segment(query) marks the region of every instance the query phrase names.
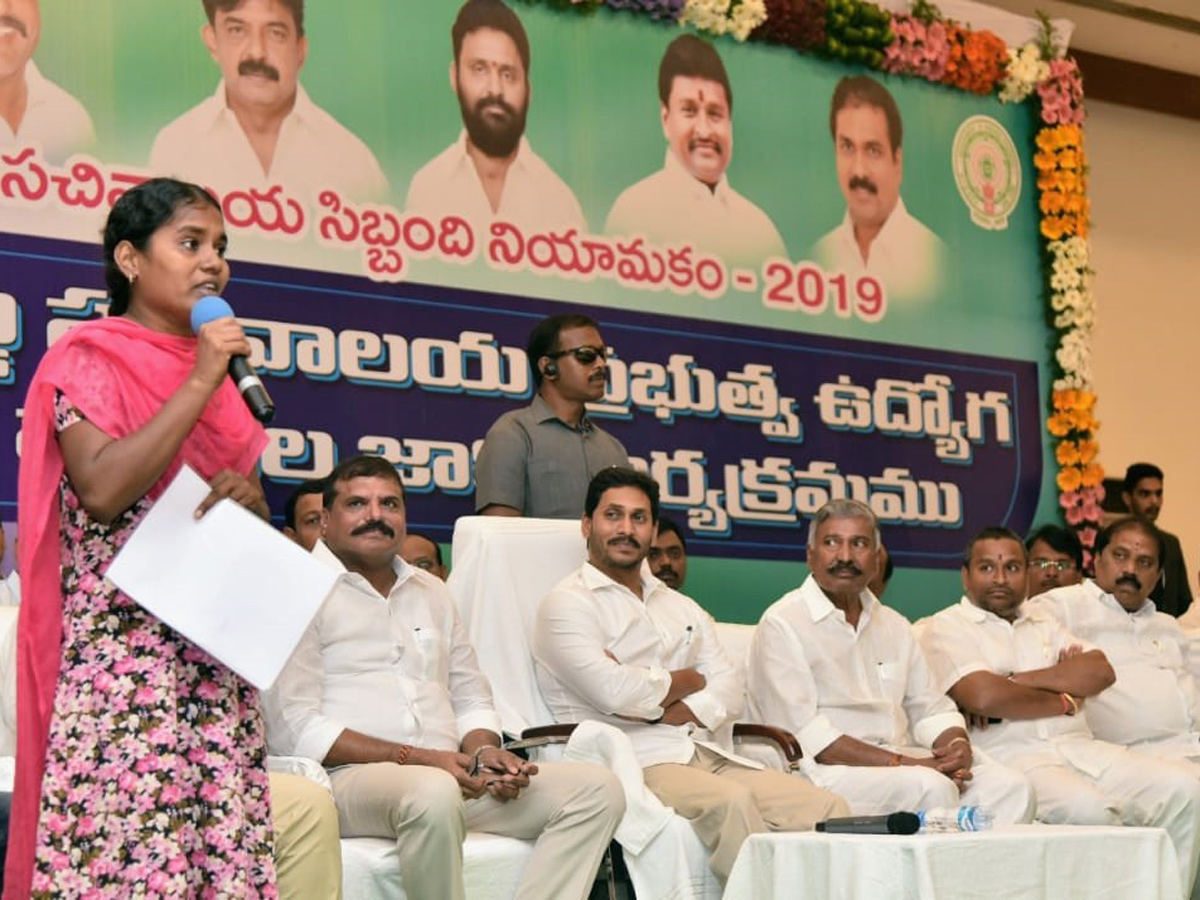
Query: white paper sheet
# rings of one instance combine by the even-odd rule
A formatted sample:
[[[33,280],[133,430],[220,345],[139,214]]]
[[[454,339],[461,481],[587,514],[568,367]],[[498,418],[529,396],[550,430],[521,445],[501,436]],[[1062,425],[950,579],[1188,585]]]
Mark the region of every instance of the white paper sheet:
[[[199,521],[193,516],[210,488],[193,470],[185,465],[108,567],[107,577],[139,604],[260,689],[269,689],[338,577],[338,572],[323,564],[236,502],[226,499],[213,506]]]

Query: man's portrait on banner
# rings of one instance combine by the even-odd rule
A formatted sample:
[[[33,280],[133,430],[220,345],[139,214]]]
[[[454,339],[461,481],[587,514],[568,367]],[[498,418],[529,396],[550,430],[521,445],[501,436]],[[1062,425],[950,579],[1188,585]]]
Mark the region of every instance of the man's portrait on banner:
[[[733,91],[724,64],[711,44],[691,35],[682,35],[670,42],[660,62],[658,83],[662,132],[667,143],[664,168],[626,189],[617,199],[607,217],[605,233],[643,236],[655,243],[691,244],[696,250],[719,254],[728,265],[757,267],[766,257],[788,255],[782,238],[767,213],[733,189],[726,174],[733,153]]]
[[[456,141],[421,168],[410,181],[405,210],[430,216],[458,215],[475,224],[503,220],[527,230],[588,230],[582,210],[571,188],[533,150],[525,134],[531,96],[531,55],[528,37],[518,16],[502,0],[469,0],[460,9],[451,31],[453,55],[449,72],[450,85],[458,101],[464,128]]]
[[[21,145],[38,145],[46,159],[52,162],[60,162],[73,153],[90,149],[95,140],[93,124],[89,114],[77,99],[42,75],[32,58],[41,34],[41,21],[38,0],[4,0],[0,5],[0,148]]]
[[[903,176],[903,124],[897,104],[889,91],[879,82],[867,76],[844,77],[836,87],[831,101],[829,126],[833,140],[838,183],[847,205],[843,221],[816,244],[812,255],[828,271],[872,275],[881,281],[891,298],[926,299],[935,295],[942,281],[945,246],[938,236],[909,213],[899,192]]]
[[[310,49],[304,28],[304,0],[202,0],[207,20],[200,33],[208,51],[223,75],[215,93],[159,131],[151,150],[150,165],[157,173],[183,177],[221,192],[279,184],[296,197],[314,202],[321,189],[336,189],[352,200],[383,200],[389,187],[376,158],[367,145],[312,101],[298,79]]]

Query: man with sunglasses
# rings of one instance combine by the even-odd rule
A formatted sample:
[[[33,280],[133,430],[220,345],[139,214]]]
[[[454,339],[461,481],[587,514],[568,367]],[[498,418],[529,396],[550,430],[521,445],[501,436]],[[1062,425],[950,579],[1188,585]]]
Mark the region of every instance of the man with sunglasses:
[[[607,347],[593,319],[577,314],[552,316],[538,323],[530,334],[526,350],[537,391],[531,406],[504,414],[489,428],[476,463],[476,510],[479,514],[552,518],[579,518],[592,476],[610,466],[629,466],[628,455],[622,443],[595,424],[587,415],[586,403],[599,400],[605,392]]]
[[[1028,580],[1028,597],[1032,598],[1056,588],[1079,584],[1083,578],[1083,550],[1080,540],[1073,530],[1049,523],[1027,537],[1026,544],[1029,559]]]

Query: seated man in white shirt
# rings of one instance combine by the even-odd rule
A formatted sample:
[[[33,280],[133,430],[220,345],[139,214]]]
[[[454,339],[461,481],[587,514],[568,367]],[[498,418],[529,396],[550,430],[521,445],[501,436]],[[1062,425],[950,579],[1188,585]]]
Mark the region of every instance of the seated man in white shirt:
[[[1200,784],[1188,767],[1133,754],[1118,745],[1096,739],[1079,709],[1114,682],[1114,673],[1105,655],[1065,630],[1053,617],[1025,602],[1027,566],[1026,551],[1019,537],[1006,528],[986,528],[969,543],[964,555],[962,577],[965,595],[959,603],[917,623],[916,628],[937,681],[964,712],[987,723],[973,734],[976,743],[999,761],[1025,772],[1035,788],[1039,820],[1050,823],[1157,826],[1168,831],[1177,852],[1184,895],[1189,894],[1195,879],[1200,828]]]
[[[278,184],[298,199],[315,205],[320,190],[337,189],[352,201],[383,200],[389,187],[375,157],[364,143],[310,99],[298,79],[309,49],[304,30],[304,0],[202,0],[208,21],[201,33],[208,51],[220,68],[223,77],[214,94],[163,128],[155,139],[150,156],[150,167],[160,174],[175,175],[222,193]]]
[[[518,897],[563,900],[586,897],[625,804],[617,779],[600,767],[566,763],[535,766],[498,747],[500,726],[491,694],[444,583],[397,556],[406,530],[405,493],[395,468],[381,457],[357,456],[341,462],[328,477],[324,501],[323,537],[312,553],[343,573],[265,700],[271,751],[310,757],[329,767],[342,835],[396,839],[403,884],[409,897],[463,900],[462,842],[468,829],[537,841],[517,892]]]
[[[846,798],[854,815],[958,806],[960,802],[984,806],[1003,824],[1030,822],[1034,809],[1032,788],[1021,774],[974,754],[964,719],[947,696],[935,687],[922,651],[905,617],[880,603],[866,587],[876,567],[880,538],[877,520],[868,505],[840,498],[818,509],[809,526],[807,561],[811,573],[801,587],[787,594],[763,613],[749,653],[748,698],[750,718],[792,729],[804,749],[803,772],[817,784]]]
[[[746,836],[769,830],[807,830],[824,818],[848,814],[845,801],[806,782],[732,755],[713,735],[741,714],[743,683],[716,639],[712,618],[690,599],[669,588],[643,568],[658,516],[658,486],[648,475],[616,466],[602,470],[590,481],[582,523],[589,561],[553,589],[541,602],[533,634],[537,680],[553,716],[562,723],[594,719],[623,729],[629,736],[644,772],[645,785],[664,803],[689,820],[710,852],[710,867],[719,878],[726,880]]]
[[[485,240],[487,224],[496,218],[530,231],[588,230],[581,207],[571,189],[532,148],[524,135],[531,94],[529,41],[520,19],[502,0],[467,0],[460,9],[451,31],[454,57],[450,65],[450,83],[458,101],[464,128],[458,139],[414,174],[408,190],[405,211],[430,216],[461,215],[477,228],[480,241]]]
[[[661,103],[661,125],[667,145],[663,169],[628,187],[618,196],[606,220],[605,233],[628,236],[640,235],[658,244],[691,244],[697,251],[718,254],[728,266],[758,268],[767,257],[787,257],[783,239],[767,213],[732,188],[726,173],[733,154],[733,93],[726,69],[713,44],[687,33],[672,40],[663,55],[658,72],[658,90]]]
[[[1159,611],[1150,596],[1160,573],[1162,546],[1156,526],[1143,519],[1132,517],[1115,521],[1098,534],[1095,545],[1095,577],[1071,586],[1059,587],[1030,600],[1029,607],[1050,613],[1070,632],[1102,649],[1116,672],[1116,682],[1083,705],[1087,721],[1096,736],[1145,754],[1200,762],[1200,690],[1187,664],[1187,639],[1175,617]]]

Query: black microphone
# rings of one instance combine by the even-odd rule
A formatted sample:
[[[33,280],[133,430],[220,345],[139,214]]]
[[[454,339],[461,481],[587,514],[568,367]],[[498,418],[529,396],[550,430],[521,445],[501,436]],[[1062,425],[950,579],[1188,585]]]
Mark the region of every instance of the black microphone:
[[[848,834],[866,834],[870,835],[883,834],[912,835],[916,833],[920,826],[920,818],[913,812],[896,812],[884,815],[860,816],[833,818],[816,824],[815,828],[817,832]]]
[[[228,372],[237,387],[253,416],[262,423],[267,424],[273,419],[275,408],[270,396],[260,380],[244,356],[238,355],[230,358]],[[193,332],[198,334],[201,327],[208,322],[218,319],[234,315],[232,307],[220,296],[209,295],[201,298],[192,308],[190,317]]]

